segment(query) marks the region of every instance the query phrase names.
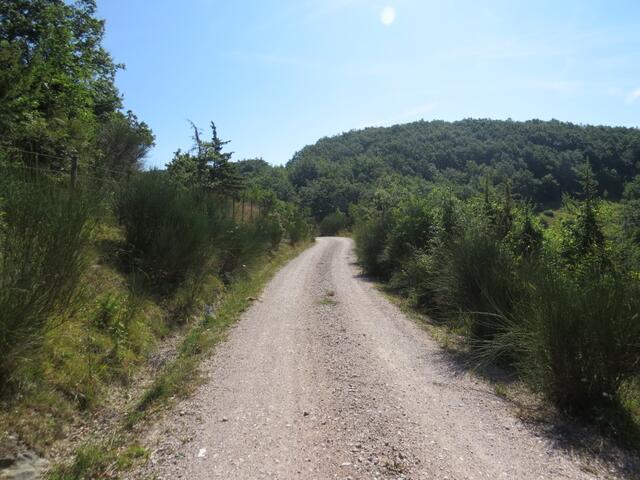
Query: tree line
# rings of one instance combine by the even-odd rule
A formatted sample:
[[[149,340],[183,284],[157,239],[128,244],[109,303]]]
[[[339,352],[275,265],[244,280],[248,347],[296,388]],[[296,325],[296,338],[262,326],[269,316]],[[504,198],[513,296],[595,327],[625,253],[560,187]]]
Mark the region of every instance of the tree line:
[[[468,195],[482,189],[485,181],[497,185],[509,183],[514,198],[532,202],[537,208],[560,205],[564,194],[576,194],[580,188],[578,171],[585,162],[589,162],[597,181],[599,195],[616,201],[622,197],[626,184],[638,174],[640,159],[640,130],[631,128],[587,126],[555,121],[534,120],[526,122],[466,119],[458,122],[424,121],[384,128],[367,128],[320,140],[296,153],[287,165],[289,176],[302,204],[310,209],[318,220],[337,210],[347,213],[350,204],[359,202],[373,184],[384,182],[388,177],[404,177],[408,182],[445,183],[454,185]]]

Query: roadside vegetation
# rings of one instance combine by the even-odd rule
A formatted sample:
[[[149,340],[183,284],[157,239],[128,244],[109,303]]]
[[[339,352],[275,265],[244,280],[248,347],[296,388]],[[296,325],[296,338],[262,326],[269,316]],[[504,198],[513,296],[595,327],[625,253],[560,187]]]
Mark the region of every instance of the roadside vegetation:
[[[558,221],[545,228],[543,218],[528,203],[515,200],[508,184],[496,189],[486,184],[484,191],[467,197],[454,187],[441,185],[415,190],[398,184],[376,190],[368,201],[352,208],[358,256],[366,272],[387,282],[391,289],[410,299],[413,306],[429,314],[430,318],[466,339],[469,366],[495,364],[507,369],[567,412],[594,423],[628,445],[639,448],[640,413],[637,408],[640,348],[640,246],[637,242],[638,227],[633,207],[639,176],[626,185],[623,203],[613,203],[597,198],[597,184],[588,163],[579,170],[580,188],[575,198],[566,196]]]
[[[91,0],[73,2],[28,0],[22,2],[0,1],[0,292],[0,455],[10,458],[22,449],[32,449],[46,456],[66,453],[84,439],[76,431],[109,430],[113,417],[142,411],[160,398],[176,395],[197,378],[197,352],[204,354],[258,291],[270,273],[313,233],[307,213],[293,203],[282,200],[240,162],[233,162],[213,123],[209,135],[194,127],[194,147],[187,152],[177,152],[164,171],[143,170],[144,157],[155,141],[151,129],[131,112],[125,112],[113,79],[119,67],[101,46],[105,24],[95,17],[96,4]],[[163,350],[177,363],[151,365]],[[71,473],[63,478],[90,478],[91,469],[78,467],[83,473]],[[124,457],[132,459],[142,455],[134,444]],[[145,406],[131,407],[139,394]],[[88,450],[76,460],[81,464],[89,457]]]
[[[453,337],[463,341],[469,367],[499,365],[573,416],[595,424],[627,445],[640,446],[639,376],[640,366],[640,137],[639,129],[576,125],[566,122],[533,120],[525,122],[468,119],[456,122],[424,121],[384,128],[366,128],[323,139],[299,151],[286,166],[300,204],[308,208],[326,235],[344,228],[352,229],[360,262],[366,273],[384,283]]]
[[[639,129],[574,125],[562,122],[477,120],[420,122],[388,128],[371,128],[324,139],[299,151],[286,166],[273,166],[260,159],[233,161],[213,122],[205,133],[193,125],[193,148],[169,158],[165,170],[145,171],[143,158],[155,143],[151,128],[125,107],[114,78],[121,67],[102,46],[104,22],[97,18],[95,0],[0,0],[0,425],[0,453],[25,446],[44,453],[109,408],[128,415],[117,430],[126,438],[80,449],[74,464],[60,467],[57,478],[83,478],[145,456],[128,433],[145,414],[168,399],[186,393],[197,379],[197,365],[273,272],[318,230],[325,236],[353,230],[361,264],[367,273],[383,281],[436,321],[464,337],[473,365],[500,364],[567,412],[592,422],[637,449],[640,443],[640,133]],[[147,368],[163,345],[175,339],[173,353],[157,369]]]

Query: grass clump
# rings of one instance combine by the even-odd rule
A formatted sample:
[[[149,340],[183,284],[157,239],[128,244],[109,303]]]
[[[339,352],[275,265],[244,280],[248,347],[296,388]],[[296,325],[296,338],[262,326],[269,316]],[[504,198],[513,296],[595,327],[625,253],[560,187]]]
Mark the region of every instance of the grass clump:
[[[97,478],[111,478],[115,476],[116,472],[130,469],[137,463],[147,458],[149,454],[148,450],[136,444],[132,444],[125,447],[120,446],[120,439],[114,437],[103,443],[84,446],[77,451],[74,461],[70,464],[57,466],[47,477],[51,480],[73,480]]]
[[[49,331],[63,324],[79,306],[79,290],[81,277],[87,263],[86,253],[90,238],[92,224],[90,203],[82,192],[73,193],[52,181],[45,179],[28,181],[6,178],[2,182],[3,194],[0,205],[0,388],[20,379],[15,377],[20,359],[28,355],[43,342],[43,332]]]
[[[639,283],[618,275],[589,271],[580,274],[564,272],[546,268],[532,275],[532,290],[530,298],[517,313],[504,343],[513,342],[511,347],[520,351],[517,364],[523,376],[563,407],[580,415],[589,415],[596,412],[619,407],[621,403],[619,393],[622,386],[640,375],[640,288]]]

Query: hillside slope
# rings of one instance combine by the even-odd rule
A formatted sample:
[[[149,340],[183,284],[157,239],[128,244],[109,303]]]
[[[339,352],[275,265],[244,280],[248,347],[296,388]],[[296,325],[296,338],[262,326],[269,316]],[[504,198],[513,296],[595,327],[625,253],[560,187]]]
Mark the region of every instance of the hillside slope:
[[[631,128],[577,125],[558,121],[533,120],[524,122],[477,119],[468,119],[455,122],[423,121],[390,127],[357,130],[321,140],[302,149],[287,165],[292,182],[299,192],[303,203],[319,218],[337,209],[346,210],[349,204],[358,201],[368,186],[392,174],[432,182],[448,182],[467,189],[480,189],[486,178],[492,184],[510,183],[515,194],[540,204],[558,203],[564,193],[574,193],[578,188],[577,167],[588,161],[595,173],[600,193],[616,200],[621,196],[625,183],[638,173],[640,166],[640,130]]]

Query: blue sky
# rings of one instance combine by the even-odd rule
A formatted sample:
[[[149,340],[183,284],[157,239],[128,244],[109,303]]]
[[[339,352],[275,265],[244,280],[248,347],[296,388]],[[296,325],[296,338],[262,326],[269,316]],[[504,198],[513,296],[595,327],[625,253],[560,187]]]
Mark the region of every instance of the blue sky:
[[[525,120],[530,118],[557,119],[580,123],[640,126],[640,1],[541,0],[531,1],[505,0],[462,1],[397,0],[98,0],[99,15],[107,20],[106,45],[116,60],[128,66],[117,78],[126,104],[153,128],[158,143],[146,162],[150,166],[164,166],[177,148],[189,148],[191,133],[187,118],[204,128],[214,120],[222,138],[230,140],[235,159],[261,157],[273,164],[286,163],[296,151],[319,138],[366,126],[403,123],[423,118],[453,120],[470,117]]]

